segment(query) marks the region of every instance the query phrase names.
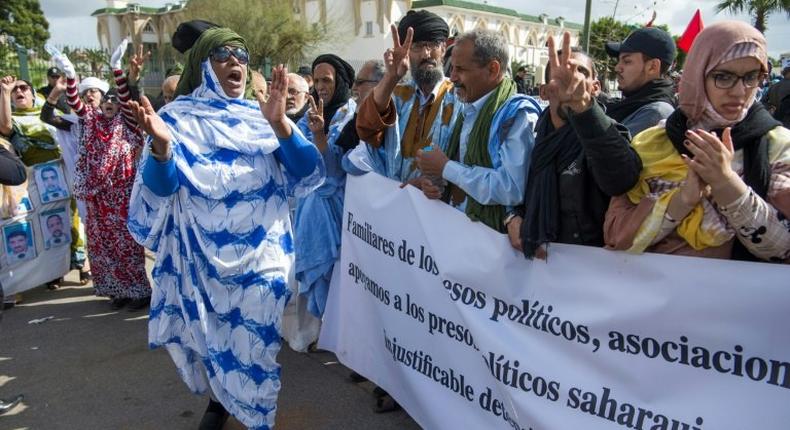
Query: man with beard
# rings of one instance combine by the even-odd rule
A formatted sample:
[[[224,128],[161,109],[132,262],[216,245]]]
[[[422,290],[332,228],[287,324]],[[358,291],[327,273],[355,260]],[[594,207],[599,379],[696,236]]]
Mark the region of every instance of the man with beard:
[[[453,45],[451,79],[458,99],[464,103],[462,115],[453,130],[446,150],[435,145],[429,150],[418,150],[416,159],[422,173],[428,177],[444,179],[451,184],[443,194],[435,182],[422,181],[422,190],[428,198],[441,198],[466,213],[472,221],[478,221],[499,232],[505,232],[504,222],[509,211],[523,201],[532,150],[534,145],[533,127],[540,113],[540,107],[534,99],[517,93],[515,81],[506,77],[509,60],[507,44],[500,34],[486,30],[473,30],[460,36]]]
[[[425,10],[413,11],[407,13],[397,26],[391,25],[393,46],[384,53],[385,74],[369,95],[361,104],[357,119],[357,131],[360,139],[376,149],[382,148],[383,170],[379,172],[390,178],[419,186],[423,182],[414,160],[417,150],[433,145],[446,150],[460,110],[458,101],[452,90],[452,82],[443,75],[443,61],[449,29],[445,21],[435,14]],[[398,84],[409,70],[413,79],[404,84]]]
[[[288,79],[288,85],[286,103],[286,116],[292,121],[296,123],[302,118],[309,107],[307,102],[309,94],[309,87],[307,82],[301,75],[294,73],[290,73],[287,75]]]
[[[676,51],[675,44],[671,36],[663,30],[653,27],[649,27],[635,30],[622,43],[612,42],[606,43],[606,50],[611,57],[619,58],[615,68],[619,88],[622,92],[624,98],[607,105],[607,115],[628,128],[633,137],[645,129],[656,126],[660,120],[665,119],[674,111],[675,99],[673,81],[667,76],[675,59]]]

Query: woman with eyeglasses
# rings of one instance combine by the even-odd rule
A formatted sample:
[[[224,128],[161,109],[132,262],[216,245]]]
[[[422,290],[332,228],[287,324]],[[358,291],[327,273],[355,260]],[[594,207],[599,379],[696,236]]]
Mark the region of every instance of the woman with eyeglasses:
[[[638,184],[626,194],[612,200],[605,221],[605,242],[609,248],[639,252],[650,252],[742,260],[790,262],[790,132],[771,116],[755,98],[757,87],[768,71],[766,42],[762,34],[746,23],[726,21],[706,27],[697,37],[687,57],[679,88],[679,107],[663,124],[644,131],[633,139],[632,144],[641,157],[643,167]]]
[[[91,262],[93,285],[98,296],[109,297],[111,309],[116,310],[126,306],[129,311],[135,311],[145,308],[150,301],[151,289],[145,270],[144,249],[133,240],[126,227],[129,199],[136,171],[136,160],[142,148],[142,135],[128,107],[130,96],[126,77],[121,69],[121,62],[129,41],[124,40],[112,54],[111,65],[117,88],[103,93],[98,105],[85,103],[79,98],[77,76],[73,65],[65,55],[56,52],[52,59],[67,77],[66,86],[67,102],[80,120],[82,135],[78,150],[79,155],[76,161],[74,195],[84,201],[88,213],[84,221]]]
[[[174,47],[186,52],[186,65],[176,91],[176,98],[155,113],[147,99],[131,104],[139,124],[150,135],[131,199],[128,227],[136,240],[157,253],[153,276],[155,285],[149,320],[149,345],[166,347],[190,391],[209,394],[211,399],[201,422],[200,429],[220,429],[230,413],[249,428],[260,429],[273,427],[280,381],[276,357],[281,345],[281,317],[290,293],[294,247],[287,196],[308,193],[323,182],[323,165],[319,152],[286,116],[287,72],[282,66],[274,68],[268,98],[257,92],[258,103],[244,99],[249,58],[245,40],[231,30],[195,21],[181,24],[173,36]]]

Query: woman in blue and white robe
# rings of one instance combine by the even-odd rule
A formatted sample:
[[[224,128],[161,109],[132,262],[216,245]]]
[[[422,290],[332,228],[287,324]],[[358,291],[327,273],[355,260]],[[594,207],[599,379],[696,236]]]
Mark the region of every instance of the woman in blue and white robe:
[[[353,67],[335,55],[327,54],[316,58],[313,63],[315,93],[311,98],[311,108],[297,124],[300,129],[321,151],[326,168],[326,179],[323,185],[310,194],[298,200],[294,221],[296,249],[296,278],[299,282],[299,294],[307,298],[307,310],[320,319],[324,311],[334,264],[340,258],[341,232],[345,183],[345,172],[340,164],[346,150],[335,143],[345,126],[354,116],[356,105],[351,96],[351,88],[355,76]],[[316,99],[323,96],[327,100],[315,105]]]
[[[220,429],[229,412],[250,429],[270,429],[274,424],[277,394],[280,388],[279,367],[275,359],[280,347],[281,314],[290,294],[287,284],[294,256],[287,196],[309,193],[323,182],[324,169],[319,152],[285,116],[286,72],[281,66],[274,71],[269,100],[259,104],[243,99],[248,57],[244,40],[228,29],[212,28],[202,33],[188,53],[187,66],[177,89],[178,98],[155,113],[146,99],[132,107],[143,128],[151,137],[144,153],[131,198],[128,228],[136,240],[157,253],[149,325],[149,344],[153,348],[165,345],[187,386],[195,393],[210,392],[212,399],[201,426],[219,410],[220,416],[212,424]]]

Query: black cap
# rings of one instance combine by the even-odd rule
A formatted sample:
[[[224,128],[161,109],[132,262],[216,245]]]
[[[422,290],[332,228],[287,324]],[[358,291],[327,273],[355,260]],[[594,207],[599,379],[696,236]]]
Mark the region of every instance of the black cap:
[[[642,53],[652,58],[657,58],[664,64],[669,65],[673,64],[676,54],[676,50],[675,43],[672,38],[667,32],[655,27],[646,27],[633,31],[622,43],[614,42],[607,42],[605,46],[607,53],[613,57],[618,57],[620,53],[631,53],[635,52]]]
[[[55,67],[50,67],[47,71],[46,73],[47,77],[53,77],[57,76],[58,77],[63,76],[63,74],[59,68]]]
[[[312,76],[312,70],[310,66],[300,66],[297,71],[296,74],[303,76]]]

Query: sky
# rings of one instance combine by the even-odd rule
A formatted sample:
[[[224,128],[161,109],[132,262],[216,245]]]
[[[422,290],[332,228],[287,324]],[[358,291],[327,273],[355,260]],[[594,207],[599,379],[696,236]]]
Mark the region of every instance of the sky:
[[[736,19],[751,22],[747,15],[733,15],[726,12],[716,15],[715,8],[718,0],[700,0],[696,1],[682,0],[592,0],[592,19],[614,15],[618,20],[630,23],[643,24],[650,20],[653,10],[659,11],[655,23],[668,25],[674,34],[681,34],[698,7],[701,11],[703,22],[707,24],[727,19]],[[94,10],[106,7],[106,0],[39,0],[43,11],[50,24],[51,44],[97,47],[96,18],[89,16]],[[536,16],[545,13],[552,17],[562,16],[568,21],[582,24],[584,19],[585,0],[566,0],[562,2],[555,0],[487,0],[488,4],[514,9],[522,13]],[[770,55],[776,58],[782,53],[790,53],[790,18],[785,14],[772,14],[768,21],[766,36]],[[166,0],[136,0],[141,6],[162,7]],[[484,0],[470,0],[480,2]]]

